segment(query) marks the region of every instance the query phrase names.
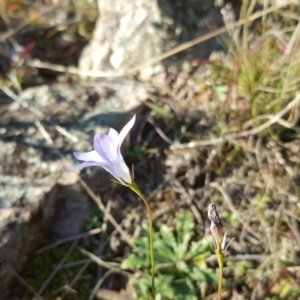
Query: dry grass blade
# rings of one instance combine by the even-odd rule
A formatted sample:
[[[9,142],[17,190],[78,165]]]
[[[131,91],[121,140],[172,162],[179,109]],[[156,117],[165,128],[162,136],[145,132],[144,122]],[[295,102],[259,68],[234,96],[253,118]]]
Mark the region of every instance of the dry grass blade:
[[[93,300],[99,289],[103,283],[106,279],[107,278],[112,274],[115,272],[112,270],[108,270],[99,280],[93,289],[89,298],[89,300]]]
[[[73,279],[70,283],[69,285],[68,283],[68,289],[65,289],[65,290],[60,297],[60,299],[64,299],[69,293],[70,290],[72,290],[72,288],[77,282],[81,277],[82,275],[88,267],[89,266],[91,262],[86,262],[81,268],[80,270]]]
[[[101,289],[97,292],[96,297],[96,299],[107,300],[133,300],[133,298],[129,296],[121,294],[118,292],[113,291],[111,290],[105,289]]]
[[[60,65],[44,62],[43,62],[39,60],[35,59],[28,62],[27,65],[34,68],[45,69],[68,74],[84,76],[97,77],[109,77],[107,78],[114,77],[120,77],[123,75],[120,73],[113,72],[93,71],[87,71],[81,70],[76,67],[68,66],[67,67]]]
[[[37,121],[34,122],[36,126],[40,132],[41,134],[49,145],[53,145],[54,144],[53,140],[49,134],[41,123],[41,122],[37,120]]]
[[[300,94],[297,94],[293,100],[283,109],[277,114],[273,116],[266,122],[261,125],[246,131],[240,132],[242,133],[229,134],[225,136],[209,140],[195,141],[190,142],[186,144],[175,144],[171,146],[171,150],[178,150],[182,149],[199,147],[203,146],[214,145],[242,138],[249,136],[258,134],[272,125],[277,123],[281,120],[284,115],[296,106],[298,106],[300,101]]]
[[[169,144],[173,144],[173,141],[167,137],[165,133],[156,125],[152,118],[148,118],[147,121],[153,126],[156,131],[164,141],[165,141]]]
[[[34,253],[36,254],[40,254],[48,250],[55,248],[60,245],[71,241],[78,240],[84,238],[101,233],[103,229],[99,228],[95,228],[85,233],[81,233],[74,236],[66,237],[68,238],[61,239],[52,244],[39,249],[39,250]]]
[[[82,248],[79,248],[79,251],[83,254],[87,256],[96,263],[104,268],[108,269],[109,270],[113,270],[113,272],[120,274],[124,276],[129,277],[131,276],[131,274],[127,272],[115,267],[115,266],[110,263],[104,261],[97,256],[90,252]]]
[[[129,245],[133,248],[135,248],[134,244],[131,242],[130,237],[121,227],[116,221],[110,213],[108,213],[107,216],[107,218],[112,224],[119,233],[121,236],[127,243]],[[98,206],[100,210],[104,213],[105,213],[105,207],[102,202],[100,198],[95,195],[94,193],[84,181],[80,178],[79,177],[79,181],[82,186],[87,193],[95,202]]]

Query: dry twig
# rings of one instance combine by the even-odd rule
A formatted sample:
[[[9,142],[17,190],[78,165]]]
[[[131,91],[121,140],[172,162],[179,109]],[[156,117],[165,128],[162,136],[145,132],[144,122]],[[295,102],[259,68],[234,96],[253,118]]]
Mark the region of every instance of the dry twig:
[[[104,261],[97,256],[90,252],[82,248],[79,248],[80,252],[85,255],[89,257],[92,260],[99,265],[109,270],[113,270],[113,272],[120,274],[124,276],[129,277],[131,276],[131,274],[127,272],[115,267],[115,264],[113,265],[110,263]]]

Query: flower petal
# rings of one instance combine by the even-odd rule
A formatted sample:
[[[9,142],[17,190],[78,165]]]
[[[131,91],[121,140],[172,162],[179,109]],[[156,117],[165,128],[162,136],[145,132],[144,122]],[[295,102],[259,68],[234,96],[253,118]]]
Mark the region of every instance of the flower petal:
[[[104,167],[104,169],[116,178],[120,183],[124,184],[124,182],[128,184],[132,183],[132,180],[129,169],[125,163],[126,162],[122,161],[117,164]]]
[[[117,140],[118,140],[119,136],[118,132],[114,129],[112,128],[111,127],[108,133],[108,137],[109,135],[112,139]]]
[[[125,138],[133,126],[135,122],[136,116],[134,115],[132,119],[126,124],[119,134],[118,141],[118,145],[120,149],[121,144],[122,144]]]
[[[107,165],[103,163],[94,162],[90,161],[92,162],[84,162],[69,168],[66,170],[72,170],[81,169],[87,167],[96,166],[100,167],[99,166],[105,169],[106,169]]]
[[[107,135],[103,134],[96,134],[94,138],[94,147],[98,154],[106,164],[111,164],[116,161],[118,160],[118,159],[117,146],[118,148],[117,140],[115,140],[111,137]]]
[[[116,179],[122,183],[126,182],[128,184],[132,182],[132,180],[129,169],[125,163],[123,158],[120,152],[118,152],[118,140],[115,140],[110,136],[103,134],[96,134],[94,140],[94,145],[95,149],[106,165],[105,170],[112,174]],[[113,131],[109,131],[114,135]]]
[[[96,162],[103,162],[102,158],[101,158],[97,152],[98,151],[92,150],[94,151],[86,152],[74,152],[75,157],[79,160],[83,161]]]

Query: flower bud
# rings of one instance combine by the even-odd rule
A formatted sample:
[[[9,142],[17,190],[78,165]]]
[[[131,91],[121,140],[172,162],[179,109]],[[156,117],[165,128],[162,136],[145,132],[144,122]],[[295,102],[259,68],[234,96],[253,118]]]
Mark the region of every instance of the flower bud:
[[[216,250],[221,250],[222,252],[222,245],[224,237],[223,226],[223,225],[220,218],[216,208],[216,205],[213,203],[211,203],[208,208],[208,216],[211,222],[210,229],[214,239],[215,247]]]

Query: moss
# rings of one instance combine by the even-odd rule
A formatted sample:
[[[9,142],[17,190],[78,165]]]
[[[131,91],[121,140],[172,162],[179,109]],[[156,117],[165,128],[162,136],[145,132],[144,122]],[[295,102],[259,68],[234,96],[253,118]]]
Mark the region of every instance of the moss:
[[[22,276],[29,285],[36,291],[38,291],[59,263],[67,254],[70,248],[70,244],[66,244],[44,252],[32,258],[27,265],[27,268]],[[78,273],[83,265],[67,268],[61,268],[54,276],[42,294],[44,299],[59,299],[60,295],[65,291],[62,287],[69,285]],[[85,270],[80,278],[64,299],[71,300],[88,299],[92,287],[91,284],[91,270]],[[86,258],[75,248],[66,259],[63,265],[76,262]],[[29,292],[25,292],[23,300],[32,299],[32,294]]]

